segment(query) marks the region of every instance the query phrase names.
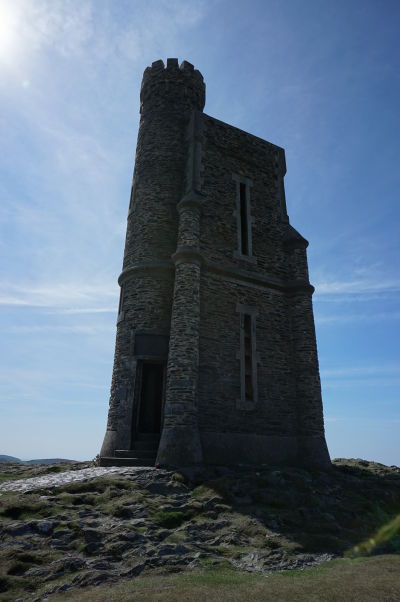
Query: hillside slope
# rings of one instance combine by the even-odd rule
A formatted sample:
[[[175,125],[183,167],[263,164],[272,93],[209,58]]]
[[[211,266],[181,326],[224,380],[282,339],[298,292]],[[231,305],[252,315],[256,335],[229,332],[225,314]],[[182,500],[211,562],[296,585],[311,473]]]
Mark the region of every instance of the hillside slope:
[[[25,599],[33,600],[65,591],[102,583],[116,583],[135,576],[197,570],[228,565],[234,570],[265,574],[284,570],[311,567],[335,558],[383,552],[400,553],[400,469],[360,460],[336,460],[330,472],[310,472],[297,468],[251,467],[200,469],[177,472],[147,468],[95,469],[105,471],[99,478],[95,473],[79,482],[66,482],[71,466],[43,467],[24,467],[24,478],[31,469],[36,477],[53,472],[52,485],[26,492],[8,491],[6,481],[0,487],[1,545],[0,550],[0,600]],[[72,465],[76,478],[91,472],[80,473],[78,465]],[[16,476],[21,476],[21,466],[15,465]],[[7,466],[7,476],[11,477],[12,467]]]

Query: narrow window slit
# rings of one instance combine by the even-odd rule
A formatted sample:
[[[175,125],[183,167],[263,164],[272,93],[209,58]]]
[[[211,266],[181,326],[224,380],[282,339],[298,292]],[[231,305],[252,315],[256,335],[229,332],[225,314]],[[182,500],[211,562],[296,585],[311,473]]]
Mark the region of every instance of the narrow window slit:
[[[252,347],[251,324],[251,316],[244,314],[244,353],[245,375],[245,401],[252,401],[253,399],[252,356]]]
[[[257,307],[237,303],[236,310],[240,315],[240,350],[237,356],[240,361],[240,399],[237,399],[236,408],[243,410],[251,410],[255,408],[258,398],[257,373],[256,329],[256,319],[258,312]]]
[[[118,311],[118,315],[120,315],[121,314],[123,310],[124,298],[124,292],[125,286],[126,285],[122,284],[120,292],[119,306]]]
[[[248,225],[246,188],[246,184],[240,182],[240,217],[241,239],[241,251],[242,255],[249,255]]]

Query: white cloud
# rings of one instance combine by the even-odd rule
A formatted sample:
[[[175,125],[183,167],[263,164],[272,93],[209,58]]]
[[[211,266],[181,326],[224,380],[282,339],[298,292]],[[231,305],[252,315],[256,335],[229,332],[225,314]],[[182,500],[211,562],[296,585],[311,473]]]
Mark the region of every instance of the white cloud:
[[[14,285],[0,288],[0,304],[6,305],[56,308],[60,311],[95,313],[113,311],[113,303],[118,294],[116,280],[121,260],[134,152],[138,99],[137,91],[144,62],[166,56],[179,46],[181,32],[195,26],[205,15],[207,7],[204,2],[188,3],[183,0],[136,2],[123,4],[82,0],[0,0],[0,8],[12,16],[11,22],[19,38],[20,55],[15,67],[16,80],[30,79],[29,89],[21,93],[20,83],[4,87],[12,110],[0,124],[0,134],[8,151],[4,159],[5,174],[1,190],[1,218],[8,238],[13,239],[13,251],[2,238],[2,256],[11,255],[2,268],[1,277],[6,280],[12,265]],[[88,287],[81,282],[90,281],[92,272],[101,270],[105,278],[111,275],[109,295],[95,284]],[[23,169],[23,189],[10,184]],[[68,284],[57,285],[60,272]],[[111,135],[110,130],[116,122],[121,129]],[[125,96],[133,94],[133,85],[137,88],[135,98]],[[28,275],[32,286],[24,287]],[[140,60],[140,69],[131,64]]]
[[[38,47],[42,45],[50,46],[56,51],[64,55],[79,54],[91,39],[93,35],[92,12],[92,2],[81,0],[77,3],[73,0],[35,0],[35,3],[29,2],[25,4],[25,30],[34,45]]]
[[[67,58],[77,58],[89,61],[102,59],[113,60],[123,57],[131,61],[136,61],[154,52],[165,52],[166,49],[176,45],[182,29],[195,27],[206,14],[207,4],[201,0],[194,3],[183,0],[132,2],[128,4],[116,3],[105,4],[95,0],[0,0],[0,8],[3,15],[7,17],[8,28],[12,29],[11,36],[18,39],[20,59],[26,60],[29,54],[49,51]],[[123,16],[118,13],[124,11]]]
[[[335,368],[325,369],[321,369],[321,376],[325,378],[347,378],[377,376],[385,377],[389,375],[396,376],[400,376],[400,364],[394,363],[383,365],[346,366]]]
[[[199,0],[195,3],[183,0],[159,1],[151,2],[136,8],[131,19],[128,19],[126,29],[121,31],[117,37],[118,50],[128,59],[135,61],[144,56],[149,56],[152,52],[154,57],[165,59],[165,50],[178,47],[177,40],[182,29],[195,27],[204,18],[206,11],[206,2]]]
[[[97,307],[75,308],[68,308],[66,309],[62,308],[57,310],[57,313],[70,314],[68,315],[85,314],[93,314],[112,313],[116,313],[117,309],[116,307],[117,306],[113,307]]]
[[[321,281],[315,283],[316,292],[316,296],[354,295],[395,293],[400,291],[400,281],[397,279],[368,280],[356,279],[357,280],[341,281]]]
[[[43,49],[49,49],[64,56],[76,55],[81,53],[93,36],[93,5],[91,1],[85,0],[76,1],[71,0],[6,0],[1,0],[0,5],[1,14],[6,16],[13,39],[13,53],[12,60],[25,60],[29,54],[38,52]]]
[[[105,325],[103,322],[96,324],[74,324],[70,325],[50,324],[30,325],[12,326],[5,329],[6,333],[20,335],[42,335],[45,333],[59,333],[71,335],[87,336],[108,335],[115,332],[115,324],[110,323]],[[100,313],[98,312],[88,311],[83,313]]]
[[[388,311],[384,312],[366,313],[349,313],[343,312],[339,314],[319,315],[317,312],[315,316],[315,321],[317,325],[333,325],[341,323],[345,324],[378,322],[390,320],[391,321],[400,319],[400,312],[396,311]]]
[[[380,395],[383,388],[389,390],[394,388],[398,389],[400,385],[400,376],[396,377],[391,377],[380,375],[375,378],[364,376],[360,378],[352,377],[346,377],[331,379],[323,377],[323,390],[329,389],[333,390],[338,389],[343,389],[345,390],[352,389],[358,398],[360,397],[360,392],[373,389],[378,389]],[[376,407],[380,407],[383,405],[380,399],[376,399]]]
[[[103,305],[106,300],[116,300],[118,296],[117,286],[111,283],[56,282],[53,284],[49,284],[26,286],[0,284],[0,305],[15,306],[21,306],[43,308],[51,308],[63,311],[67,313],[103,313],[111,311],[111,305],[106,307]]]
[[[342,366],[334,368],[322,369],[320,371],[323,389],[352,389],[355,391],[366,391],[370,392],[375,389],[381,391],[383,389],[397,389],[400,385],[400,364],[396,363],[387,363],[389,364],[376,365]],[[381,399],[377,403],[380,407],[384,404]]]
[[[342,417],[329,416],[325,416],[324,418],[324,422],[327,423],[333,423],[343,421],[347,419]]]
[[[345,423],[347,424],[353,422],[367,424],[371,425],[390,426],[395,426],[400,423],[400,418],[395,417],[393,418],[366,417],[364,416],[358,415],[356,416],[325,416],[324,419],[325,423]]]

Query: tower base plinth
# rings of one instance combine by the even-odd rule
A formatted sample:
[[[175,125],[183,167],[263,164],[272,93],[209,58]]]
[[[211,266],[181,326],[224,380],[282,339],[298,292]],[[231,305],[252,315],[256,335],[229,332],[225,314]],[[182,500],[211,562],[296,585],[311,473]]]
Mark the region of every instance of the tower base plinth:
[[[164,427],[161,438],[157,456],[157,464],[163,465],[180,466],[188,466],[202,463],[203,459],[202,446],[199,431],[196,425],[183,425],[181,426]]]

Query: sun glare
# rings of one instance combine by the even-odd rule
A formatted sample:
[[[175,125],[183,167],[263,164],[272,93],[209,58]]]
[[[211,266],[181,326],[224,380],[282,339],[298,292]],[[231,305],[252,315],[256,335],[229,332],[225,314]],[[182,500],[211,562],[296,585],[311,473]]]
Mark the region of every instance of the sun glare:
[[[14,55],[17,48],[18,40],[17,28],[18,16],[17,12],[13,7],[12,3],[6,0],[0,0],[0,61],[8,63],[12,61]]]

